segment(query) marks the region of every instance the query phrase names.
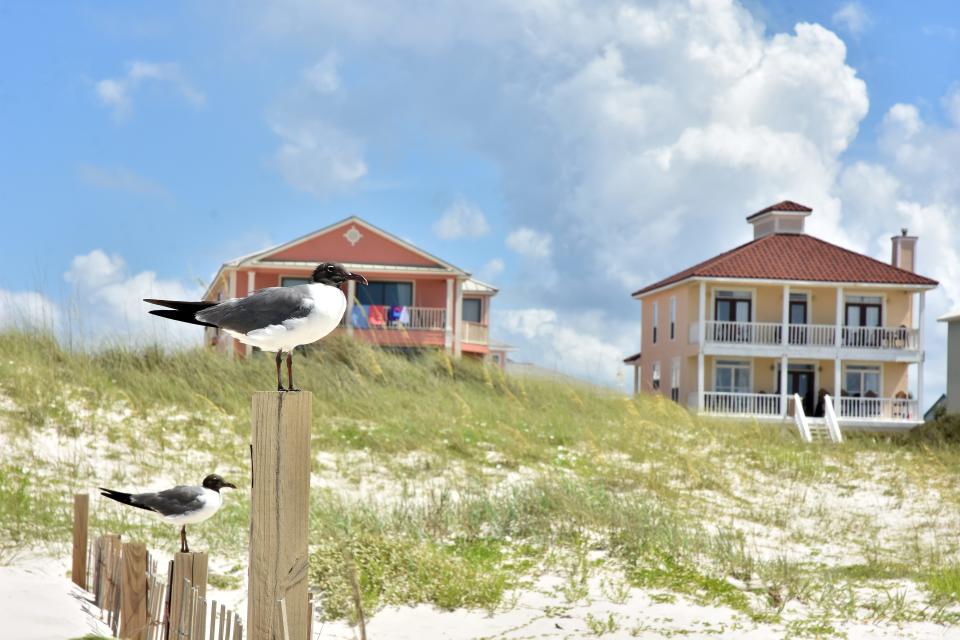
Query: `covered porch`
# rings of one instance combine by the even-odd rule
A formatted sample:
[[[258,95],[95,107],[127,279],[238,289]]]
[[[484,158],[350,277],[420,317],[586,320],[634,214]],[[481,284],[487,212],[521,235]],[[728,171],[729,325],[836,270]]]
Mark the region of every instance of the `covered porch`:
[[[848,427],[879,428],[909,428],[923,422],[919,404],[909,387],[909,363],[771,358],[735,358],[719,357],[705,357],[704,390],[701,399],[695,391],[688,396],[688,403],[705,415],[781,420],[796,414],[796,397],[802,405],[803,414],[811,418],[823,418],[832,409],[841,425]]]

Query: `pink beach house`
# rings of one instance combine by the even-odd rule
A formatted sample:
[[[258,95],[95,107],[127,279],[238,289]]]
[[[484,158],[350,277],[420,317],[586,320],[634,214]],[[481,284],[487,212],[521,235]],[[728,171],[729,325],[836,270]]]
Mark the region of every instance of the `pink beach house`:
[[[317,263],[324,261],[340,261],[351,271],[363,274],[369,282],[368,287],[349,280],[343,288],[349,304],[339,332],[385,347],[401,349],[442,348],[454,355],[487,359],[503,367],[508,346],[490,342],[489,335],[490,304],[497,291],[495,287],[471,278],[469,273],[357,217],[350,217],[280,245],[226,262],[221,267],[204,295],[204,300],[220,300],[243,296],[260,288],[295,285],[308,281]],[[216,329],[206,328],[205,343],[232,355],[250,355],[253,349]]]

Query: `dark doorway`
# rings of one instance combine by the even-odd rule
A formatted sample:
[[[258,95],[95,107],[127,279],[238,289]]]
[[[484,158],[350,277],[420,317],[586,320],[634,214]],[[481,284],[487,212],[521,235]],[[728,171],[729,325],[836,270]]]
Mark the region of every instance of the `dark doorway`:
[[[789,398],[796,394],[800,395],[804,411],[807,416],[813,416],[815,411],[815,378],[812,365],[802,365],[795,367],[788,367],[787,376],[787,394]],[[777,392],[780,392],[780,382],[778,377],[778,387]]]

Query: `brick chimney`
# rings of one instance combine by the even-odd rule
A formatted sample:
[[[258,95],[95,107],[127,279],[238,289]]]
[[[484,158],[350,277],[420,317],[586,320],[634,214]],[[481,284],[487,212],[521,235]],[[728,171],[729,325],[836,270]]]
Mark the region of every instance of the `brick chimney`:
[[[908,230],[902,227],[900,236],[894,236],[891,238],[892,246],[892,253],[891,264],[897,267],[911,272],[915,272],[916,248],[918,237],[908,235]]]

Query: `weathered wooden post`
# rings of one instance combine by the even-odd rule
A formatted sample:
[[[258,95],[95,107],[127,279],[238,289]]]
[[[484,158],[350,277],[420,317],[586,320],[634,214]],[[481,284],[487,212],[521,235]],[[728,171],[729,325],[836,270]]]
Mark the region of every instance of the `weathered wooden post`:
[[[84,589],[87,589],[87,579],[89,500],[89,494],[74,494],[73,513],[73,541],[71,578],[74,583]]]
[[[147,553],[145,543],[124,543],[122,549],[121,602],[119,634],[122,639],[145,640],[147,629]]]
[[[206,594],[208,567],[208,552],[177,552],[174,557],[170,574],[170,590],[167,637],[171,640],[178,640],[182,637],[190,637],[191,633],[190,625],[192,610],[191,588],[197,588],[197,596],[205,598]],[[185,581],[189,581],[190,588],[184,589]]]
[[[252,398],[252,474],[247,633],[250,640],[283,640],[284,632],[279,602],[284,599],[287,605],[289,638],[306,638],[308,631],[307,607],[308,567],[307,535],[308,531],[310,458],[310,432],[312,397],[311,393],[256,392]]]

